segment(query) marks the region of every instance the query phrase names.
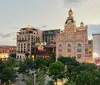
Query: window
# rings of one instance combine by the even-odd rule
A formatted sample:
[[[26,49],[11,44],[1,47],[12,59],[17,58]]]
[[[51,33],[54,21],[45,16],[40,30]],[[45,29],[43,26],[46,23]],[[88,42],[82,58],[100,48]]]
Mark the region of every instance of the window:
[[[47,37],[45,37],[45,41],[47,42]]]
[[[67,52],[71,52],[72,51],[72,47],[70,43],[67,45]]]
[[[68,47],[67,52],[71,52],[71,48],[70,50]]]
[[[35,42],[36,38],[34,35],[34,40]]]
[[[88,49],[86,47],[85,52],[87,55],[88,53]]]
[[[26,39],[26,34],[25,36],[25,41]]]
[[[59,44],[59,47],[62,47],[62,44]]]
[[[88,44],[92,44],[92,42],[90,41],[88,41]]]
[[[82,52],[82,47],[81,43],[78,43],[77,46],[77,52]]]
[[[71,57],[71,54],[68,54],[68,57]]]
[[[31,40],[33,40],[33,36],[31,36]]]
[[[67,47],[71,47],[71,46],[70,42],[67,46]]]
[[[81,43],[79,43],[78,42],[77,47],[81,47]]]
[[[81,54],[77,54],[77,58],[81,58]]]
[[[59,57],[63,55],[61,54],[59,54]]]
[[[27,50],[30,51],[30,49]]]
[[[28,35],[28,40],[30,40],[30,35]]]
[[[59,49],[59,52],[62,52],[62,49]]]
[[[78,47],[77,52],[82,52],[82,50],[83,49],[79,48]]]

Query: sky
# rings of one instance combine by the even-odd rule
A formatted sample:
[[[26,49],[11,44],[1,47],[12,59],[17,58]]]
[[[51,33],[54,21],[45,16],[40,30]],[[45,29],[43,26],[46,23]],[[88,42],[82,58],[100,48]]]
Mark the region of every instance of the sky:
[[[32,26],[41,30],[48,29],[54,29],[58,28],[60,29],[64,29],[64,24],[68,16],[68,12],[70,8],[72,9],[74,14],[74,18],[76,21],[77,26],[81,25],[80,24],[80,22],[84,22],[85,25],[88,25],[88,31],[89,39],[92,39],[92,33],[100,33],[100,0],[0,0],[0,28],[1,26],[0,35],[0,45],[16,45],[16,31],[17,33],[20,29],[21,28],[26,27],[28,25],[32,25]]]

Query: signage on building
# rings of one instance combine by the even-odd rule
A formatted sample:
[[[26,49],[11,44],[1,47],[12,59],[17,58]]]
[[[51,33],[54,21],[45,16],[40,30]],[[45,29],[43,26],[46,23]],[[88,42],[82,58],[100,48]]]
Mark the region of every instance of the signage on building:
[[[38,42],[34,44],[37,46],[38,46],[38,50],[40,51],[44,51],[44,45],[46,45],[46,42]]]
[[[38,48],[39,51],[43,51],[44,49],[43,45],[39,45]]]

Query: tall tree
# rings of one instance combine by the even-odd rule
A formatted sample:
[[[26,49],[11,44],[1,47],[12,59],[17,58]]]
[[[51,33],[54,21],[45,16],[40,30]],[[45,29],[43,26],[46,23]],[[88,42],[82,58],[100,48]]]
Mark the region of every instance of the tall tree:
[[[34,61],[34,68],[37,69],[44,69],[45,67],[46,65],[47,67],[47,60],[42,57],[37,57]]]
[[[5,67],[2,71],[1,76],[0,74],[0,78],[3,84],[5,81],[8,85],[10,79],[11,82],[15,82],[16,74],[16,72],[13,67]]]
[[[64,64],[58,61],[57,62],[51,63],[49,67],[49,75],[55,80],[56,84],[57,85],[57,80],[58,78],[61,79],[63,78],[64,72]]]
[[[27,65],[25,63],[21,62],[19,66],[19,71],[18,69],[19,73],[22,73],[23,75],[23,80],[27,70]]]

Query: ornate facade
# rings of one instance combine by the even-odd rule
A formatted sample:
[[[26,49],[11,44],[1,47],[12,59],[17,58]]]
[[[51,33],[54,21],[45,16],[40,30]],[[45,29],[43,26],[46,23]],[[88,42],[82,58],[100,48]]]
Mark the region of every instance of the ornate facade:
[[[68,13],[68,17],[66,21],[64,26],[64,30],[60,33],[57,33],[56,36],[56,57],[58,58],[60,56],[72,57],[76,57],[76,59],[81,60],[81,59],[84,60],[83,58],[85,58],[88,54],[89,56],[88,50],[88,46],[89,48],[88,43],[88,27],[83,25],[85,24],[82,22],[80,23],[80,27],[76,27],[76,21],[74,19],[72,10],[70,9]],[[90,54],[92,54],[91,52]]]

